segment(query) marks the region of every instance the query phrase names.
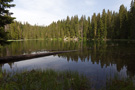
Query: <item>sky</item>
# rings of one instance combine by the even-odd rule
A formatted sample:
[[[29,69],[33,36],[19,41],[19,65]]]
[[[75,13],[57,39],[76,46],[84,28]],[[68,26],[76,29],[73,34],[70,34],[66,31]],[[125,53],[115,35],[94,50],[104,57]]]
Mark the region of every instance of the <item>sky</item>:
[[[90,18],[93,14],[94,13],[102,13],[103,8],[104,9],[107,11],[108,9],[114,11],[118,12],[119,10],[120,5],[124,4],[125,8],[126,6],[129,11],[130,5],[131,0],[13,0],[15,1],[11,3],[13,3],[17,5],[9,10],[15,14],[11,15],[14,17],[16,17],[16,21],[27,22],[31,24],[31,25],[35,25],[35,24],[39,25],[43,25],[45,26],[50,24],[54,21],[63,20],[61,19],[66,19],[67,15],[68,16],[72,17],[70,16],[78,15],[80,18],[83,15],[90,16]]]

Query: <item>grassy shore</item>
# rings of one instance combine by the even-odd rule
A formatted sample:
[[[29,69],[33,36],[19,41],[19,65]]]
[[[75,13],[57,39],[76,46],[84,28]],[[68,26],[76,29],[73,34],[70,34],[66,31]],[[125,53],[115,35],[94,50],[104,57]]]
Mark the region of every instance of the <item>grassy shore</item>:
[[[106,83],[106,87],[102,90],[135,90],[135,82],[134,81],[135,79],[127,77],[128,78],[123,78],[119,79],[121,78],[116,75],[113,79],[108,79]]]
[[[12,73],[0,72],[0,90],[97,90],[94,87],[91,87],[92,81],[90,84],[90,81],[84,76],[77,73],[68,71],[66,72],[57,72],[52,70],[48,70],[44,71],[39,70],[37,71],[34,70],[30,71],[25,71],[21,73]],[[113,79],[108,79],[106,85],[106,87],[102,87],[99,89],[98,90],[135,90],[135,86],[133,80],[128,78],[124,79],[120,79],[117,77]]]
[[[33,69],[33,71],[18,73],[14,73],[14,75],[10,73],[0,73],[0,90],[90,90],[89,81],[85,78],[87,77],[81,76],[77,73],[65,72],[57,72],[52,70],[40,71],[34,71]]]

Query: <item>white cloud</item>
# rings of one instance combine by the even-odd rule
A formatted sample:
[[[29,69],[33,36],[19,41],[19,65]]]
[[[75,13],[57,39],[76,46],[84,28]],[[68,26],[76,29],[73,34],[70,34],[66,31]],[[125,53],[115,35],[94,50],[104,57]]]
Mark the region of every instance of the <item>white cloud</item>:
[[[96,4],[95,0],[84,0],[85,4],[89,6],[94,6]]]
[[[64,0],[56,0],[58,1],[54,0],[30,0],[32,1],[28,0],[21,0],[15,3],[17,4],[15,8],[11,9],[11,11],[15,14],[12,16],[16,17],[16,20],[25,22],[27,21],[31,24],[33,25],[38,23],[40,25],[48,25],[53,21],[57,21],[57,20],[62,18],[60,17],[64,18],[66,16],[65,13],[66,13],[63,8],[65,8],[64,5]]]

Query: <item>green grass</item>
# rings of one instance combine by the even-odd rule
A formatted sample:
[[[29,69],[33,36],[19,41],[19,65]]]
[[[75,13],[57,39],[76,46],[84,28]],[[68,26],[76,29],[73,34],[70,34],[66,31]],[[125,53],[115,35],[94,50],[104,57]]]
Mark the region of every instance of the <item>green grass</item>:
[[[26,71],[19,73],[12,73],[0,72],[0,90],[92,90],[96,90],[96,87],[92,87],[92,89],[91,88],[91,84],[90,82],[85,76],[81,75],[80,75],[76,72],[69,72],[71,71],[63,72],[58,72],[51,70],[42,71],[40,70],[33,70],[31,71]],[[107,87],[102,87],[99,89],[97,90],[135,90],[135,86],[133,81],[134,80],[129,78],[121,79],[117,76],[115,78],[111,79],[107,79],[106,86]]]
[[[121,78],[120,80],[120,76],[119,78],[117,74],[113,79],[108,79],[106,85],[106,90],[135,90],[135,84],[134,86],[135,83],[132,81],[135,79],[131,78],[127,78],[129,77],[125,78]]]
[[[38,70],[40,71],[34,71],[33,69],[33,71],[18,73],[14,73],[14,75],[13,75],[10,73],[0,73],[0,90],[90,90],[90,86],[88,85],[91,85],[87,82],[90,82],[85,78],[87,77],[81,76],[77,73],[69,72],[58,72],[51,70],[42,71]]]

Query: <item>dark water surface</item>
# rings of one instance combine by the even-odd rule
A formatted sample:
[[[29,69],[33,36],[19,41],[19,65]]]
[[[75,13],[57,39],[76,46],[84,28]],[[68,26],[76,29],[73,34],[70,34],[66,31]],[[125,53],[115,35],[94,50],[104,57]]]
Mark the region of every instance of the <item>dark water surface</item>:
[[[135,74],[135,42],[121,41],[115,41],[99,42],[95,41],[83,42],[77,42],[51,41],[36,41],[32,40],[34,41],[24,41],[14,42],[11,44],[0,48],[0,57],[17,55],[26,54],[45,53],[53,51],[78,50],[77,52],[66,53],[55,55],[38,58],[23,61],[8,63],[0,64],[0,69],[9,71],[9,72],[25,70],[29,70],[36,69],[34,70],[40,69],[44,70],[48,69],[52,69],[58,71],[66,71],[64,70],[76,71],[87,76],[92,82],[93,87],[99,87],[105,85],[107,79],[111,77],[113,78],[116,74],[121,78],[122,77],[133,77]]]

